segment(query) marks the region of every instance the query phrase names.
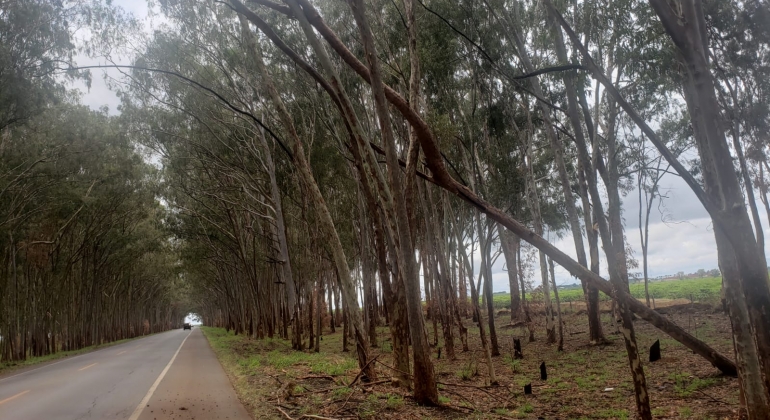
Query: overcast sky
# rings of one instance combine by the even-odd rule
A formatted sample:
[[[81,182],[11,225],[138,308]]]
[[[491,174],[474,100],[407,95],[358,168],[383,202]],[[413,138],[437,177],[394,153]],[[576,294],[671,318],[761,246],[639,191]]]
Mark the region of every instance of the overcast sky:
[[[84,83],[79,81],[71,84],[71,87],[79,90],[82,95],[81,102],[93,109],[99,109],[104,106],[108,107],[110,114],[115,115],[120,101],[116,95],[108,87],[104,79],[105,75],[120,80],[120,72],[116,69],[103,70],[101,69],[91,69],[92,81],[90,89]],[[150,30],[156,22],[150,20],[148,16],[148,8],[145,0],[113,0],[112,3],[122,8],[133,15],[142,22],[145,31]],[[75,60],[78,66],[101,65],[112,64],[103,59],[91,58],[81,54],[76,56]],[[131,57],[118,57],[115,61],[119,64],[131,64]],[[85,34],[77,34],[81,36]]]
[[[701,268],[708,269],[718,268],[716,248],[710,218],[688,186],[680,178],[667,174],[660,183],[668,193],[668,198],[664,202],[667,223],[663,222],[656,203],[650,216],[649,235],[648,272],[650,277],[676,273],[680,271],[687,273],[694,272]],[[634,252],[634,256],[639,262],[640,268],[629,270],[641,272],[641,263],[642,257],[638,218],[638,192],[634,191],[623,199],[623,214],[626,238]],[[493,267],[494,291],[505,291],[509,290],[507,273],[503,269],[502,256]],[[562,238],[551,242],[561,250],[576,260],[576,254],[572,235],[568,234]],[[569,284],[579,282],[557,264],[555,271],[557,284]],[[539,264],[535,261],[533,277],[537,285],[540,281]],[[606,278],[607,272],[606,262],[602,257],[601,275]],[[584,241],[587,253],[587,241]]]
[[[672,175],[666,175],[661,182],[661,189],[667,192],[668,198],[664,200],[662,207],[667,215],[667,223],[663,222],[657,205],[655,205],[650,216],[649,263],[649,273],[650,277],[668,274],[674,274],[679,271],[690,273],[702,268],[707,269],[718,268],[716,248],[710,219],[700,203],[685,183],[680,179]],[[93,80],[90,91],[81,83],[72,85],[83,92],[82,102],[95,110],[106,105],[112,114],[116,114],[119,101],[115,94],[108,88],[103,78],[105,73],[119,79],[120,73],[116,70],[92,70]],[[641,253],[640,238],[638,227],[638,193],[634,191],[623,199],[623,216],[625,220],[626,237],[640,266],[636,271],[641,272]],[[148,12],[146,2],[141,0],[114,0],[113,3],[125,9],[144,22],[146,32],[158,23],[147,20]],[[505,259],[501,256],[493,267],[494,291],[509,291],[507,273],[503,271]],[[576,258],[572,236],[569,234],[562,238],[555,240],[554,244],[565,253]],[[557,265],[556,274],[557,284],[568,284],[578,281]],[[105,64],[104,60],[97,60],[79,55],[76,62],[80,65]],[[533,278],[539,284],[540,274],[537,262],[535,260]],[[602,275],[607,276],[606,262],[602,261]],[[129,57],[124,57],[119,61],[123,64],[131,63]],[[477,270],[481,259],[474,255],[475,265]],[[765,228],[765,235],[770,238],[770,230]]]

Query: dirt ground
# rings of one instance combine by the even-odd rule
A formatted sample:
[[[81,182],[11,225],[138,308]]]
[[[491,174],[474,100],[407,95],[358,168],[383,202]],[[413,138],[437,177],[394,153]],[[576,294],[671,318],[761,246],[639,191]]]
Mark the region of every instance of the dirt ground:
[[[439,325],[438,345],[432,349],[443,407],[420,407],[412,400],[409,392],[391,385],[392,365],[388,327],[380,327],[376,350],[378,377],[372,384],[350,384],[358,372],[354,354],[341,352],[341,328],[334,334],[325,331],[320,354],[292,351],[284,340],[253,340],[229,336],[226,342],[212,342],[242,399],[257,418],[381,418],[406,419],[476,418],[569,419],[594,418],[617,419],[635,418],[634,396],[624,344],[609,313],[602,313],[603,327],[610,344],[595,346],[588,345],[587,318],[580,308],[564,305],[564,352],[557,352],[556,345],[546,345],[544,318],[536,316],[536,342],[527,342],[528,332],[524,326],[510,326],[510,317],[504,313],[498,315],[496,322],[501,356],[492,358],[499,385],[489,387],[486,366],[476,328],[467,318],[470,351],[462,353],[459,338],[455,336],[457,360],[447,360],[444,352],[439,360],[437,348],[444,346]],[[636,320],[637,341],[643,352],[644,366],[654,417],[670,419],[731,419],[737,417],[739,395],[737,379],[724,376],[707,362],[642,320]],[[720,310],[709,305],[678,302],[658,302],[658,308],[674,305],[660,310],[667,317],[723,354],[733,357],[729,318]],[[647,363],[647,349],[659,338],[663,359],[653,363]],[[513,360],[513,338],[521,339],[524,359]],[[548,380],[540,380],[540,362],[546,362]],[[427,321],[429,340],[434,343],[433,323]],[[532,384],[532,395],[524,395],[525,384]]]

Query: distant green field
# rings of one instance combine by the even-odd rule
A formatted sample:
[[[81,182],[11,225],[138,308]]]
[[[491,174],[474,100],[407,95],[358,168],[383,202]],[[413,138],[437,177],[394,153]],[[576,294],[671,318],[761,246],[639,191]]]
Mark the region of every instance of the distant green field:
[[[702,302],[706,301],[715,302],[720,299],[722,277],[708,277],[704,278],[673,280],[654,282],[649,283],[650,298],[659,299],[691,299]],[[559,289],[560,302],[583,301],[583,290],[579,286],[571,289]],[[496,309],[510,308],[510,294],[506,293],[494,294],[493,302]],[[638,299],[645,300],[644,283],[632,283],[630,287],[631,295]],[[527,300],[542,300],[542,293],[527,293]],[[600,299],[609,300],[608,296],[600,292]]]

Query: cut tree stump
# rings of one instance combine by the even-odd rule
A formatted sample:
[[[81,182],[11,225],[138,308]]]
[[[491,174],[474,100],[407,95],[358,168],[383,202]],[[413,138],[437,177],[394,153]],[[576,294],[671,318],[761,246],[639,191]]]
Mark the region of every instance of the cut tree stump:
[[[650,362],[654,362],[661,359],[660,341],[656,339],[656,342],[650,347],[649,360]]]
[[[523,354],[522,352],[520,339],[513,338],[514,348],[514,359],[523,359]]]

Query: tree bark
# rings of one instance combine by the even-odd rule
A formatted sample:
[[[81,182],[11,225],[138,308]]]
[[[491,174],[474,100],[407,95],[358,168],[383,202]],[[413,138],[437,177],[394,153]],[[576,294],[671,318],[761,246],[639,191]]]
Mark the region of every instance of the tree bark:
[[[553,287],[554,287],[554,297],[556,302],[557,312],[558,332],[559,338],[558,342],[557,351],[563,351],[564,343],[563,324],[561,312],[561,308],[559,296],[558,292],[558,288],[555,281],[555,269],[554,265],[553,260],[549,258],[548,261],[549,265],[549,269]]]
[[[398,192],[403,191],[403,187],[391,122],[373,39],[365,13],[363,0],[350,0],[350,5],[362,38],[371,77],[375,105],[385,148],[389,183],[395,192],[394,199],[396,210],[395,222],[399,240],[399,249],[406,286],[407,307],[409,314],[410,335],[412,339],[414,367],[414,396],[416,401],[422,404],[435,405],[439,404],[437,386],[429,351],[423,331],[422,308],[418,279],[419,277],[414,256],[414,248],[409,224],[408,205]],[[297,6],[295,12],[302,13]]]
[[[511,298],[511,322],[515,322],[518,318],[521,312],[521,297],[519,291],[517,255],[517,248],[512,234],[501,226],[497,226],[500,237],[501,247],[503,251],[507,266],[507,270],[509,282],[509,287]]]
[[[388,86],[384,86],[385,96],[394,108],[398,110],[415,130],[425,155],[425,161],[432,173],[433,182],[477,208],[521,238],[547,254],[574,276],[585,280],[598,289],[617,300],[626,302],[635,313],[703,357],[720,370],[729,375],[736,375],[736,368],[733,362],[723,356],[664,317],[637,301],[625,292],[613,290],[609,282],[581,265],[516,220],[479,197],[472,191],[455,180],[448,172],[435,137],[428,125],[409,105],[398,93]],[[306,17],[347,65],[368,83],[372,80],[369,71],[346,47],[312,7],[307,7],[305,11]],[[283,14],[291,14],[287,8],[261,0],[254,0]],[[652,131],[645,129],[645,134]]]
[[[376,378],[374,367],[369,361],[369,344],[366,338],[362,319],[357,300],[354,284],[343,248],[327,206],[313,175],[305,156],[304,148],[294,126],[293,120],[284,105],[265,66],[257,44],[253,43],[252,57],[262,76],[264,84],[284,126],[290,135],[293,161],[298,170],[299,176],[310,196],[319,224],[320,230],[326,240],[333,258],[339,279],[339,283],[343,298],[347,305],[348,311],[348,321],[352,324],[355,336],[359,365],[370,380]]]
[[[765,256],[761,253],[741,192],[740,183],[735,172],[724,131],[721,126],[721,115],[715,92],[715,86],[709,63],[707,28],[701,2],[696,0],[687,0],[675,3],[680,6],[675,12],[666,1],[652,0],[650,2],[685,63],[687,72],[684,83],[684,91],[702,164],[705,188],[703,200],[714,222],[718,251],[727,255],[725,259],[737,258],[738,276],[727,275],[722,278],[727,288],[734,288],[745,297],[748,319],[754,339],[758,364],[747,359],[754,356],[747,351],[743,355],[747,368],[758,366],[764,383],[762,395],[765,401],[770,401],[770,290]],[[748,413],[753,418],[768,418],[770,411],[766,407],[762,413]],[[742,308],[736,308],[730,312],[743,315]],[[746,399],[761,400],[759,395],[750,397]],[[757,376],[757,372],[752,372],[751,377]],[[742,382],[749,383],[749,378]],[[753,387],[743,392],[751,391]]]

